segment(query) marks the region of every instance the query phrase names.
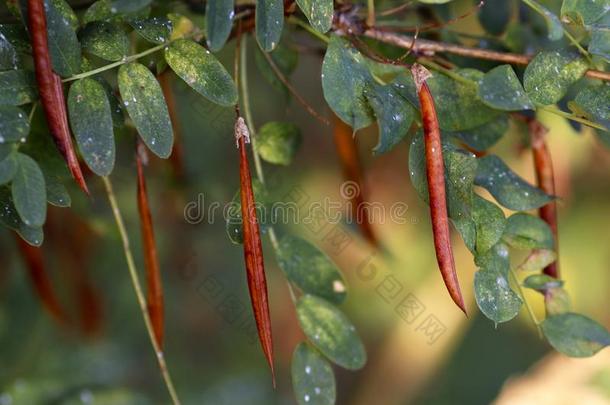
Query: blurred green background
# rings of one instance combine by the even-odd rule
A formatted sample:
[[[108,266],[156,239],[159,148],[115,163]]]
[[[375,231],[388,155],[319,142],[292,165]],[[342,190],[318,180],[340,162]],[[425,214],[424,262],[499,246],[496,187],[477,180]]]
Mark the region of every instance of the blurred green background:
[[[390,207],[398,201],[408,204],[405,223],[374,223],[384,248],[373,252],[352,225],[340,225],[350,236],[350,244],[339,253],[321,232],[317,233],[302,225],[289,227],[321,248],[341,267],[348,281],[349,295],[343,307],[366,343],[369,360],[364,370],[350,372],[337,368],[338,404],[399,404],[576,403],[610,403],[610,352],[606,350],[589,360],[570,360],[553,352],[538,335],[524,309],[516,321],[497,326],[479,315],[472,293],[474,263],[457,235],[454,240],[459,273],[470,314],[466,319],[447,296],[436,266],[427,207],[416,196],[408,178],[408,138],[389,154],[373,158],[370,151],[377,141],[377,128],[369,128],[356,136],[365,171],[368,199]],[[205,204],[230,202],[239,185],[238,158],[233,139],[233,110],[209,104],[179,80],[173,80],[186,170],[185,181],[176,181],[168,163],[153,159],[147,174],[165,289],[166,317],[166,358],[184,404],[294,404],[290,378],[290,357],[302,337],[284,279],[266,242],[266,261],[274,332],[278,386],[273,391],[268,370],[254,332],[241,247],[229,241],[222,216],[193,225],[184,218],[184,208],[203,194]],[[77,314],[81,309],[70,291],[79,274],[86,274],[101,300],[102,330],[91,338],[57,326],[42,309],[8,230],[0,229],[0,405],[25,404],[156,404],[169,403],[131,286],[119,239],[100,180],[91,178],[92,197],[88,199],[72,188],[73,210],[53,209],[44,249],[48,270],[66,308]],[[610,227],[610,151],[602,146],[588,129],[579,134],[562,119],[542,114],[540,118],[550,128],[549,143],[554,159],[560,202],[560,249],[562,272],[575,309],[610,327],[610,252],[607,232]],[[254,118],[258,127],[271,120],[292,121],[301,128],[304,142],[294,164],[287,168],[265,167],[279,199],[296,187],[314,202],[326,198],[344,203],[339,190],[343,181],[330,129],[310,117],[301,106],[278,93],[261,77],[251,57],[249,70]],[[119,161],[112,177],[127,224],[140,270],[142,263],[135,193],[135,171],[130,138],[125,136],[118,143]],[[314,50],[299,53],[299,65],[291,80],[303,97],[330,118],[320,87],[320,55]],[[525,178],[533,181],[530,152],[519,149],[521,135],[512,130],[494,150]],[[395,307],[408,296],[415,297],[425,310],[411,323],[400,316]],[[444,332],[430,337],[420,325],[429,315],[438,321]],[[527,297],[537,312],[542,313],[541,297],[528,293]],[[232,63],[233,50],[229,47],[220,55],[227,67]],[[76,255],[88,242],[88,253],[80,260],[70,260],[70,251]],[[469,18],[458,25],[465,30],[477,25]],[[255,43],[249,38],[250,56]],[[311,45],[305,37],[296,40]]]

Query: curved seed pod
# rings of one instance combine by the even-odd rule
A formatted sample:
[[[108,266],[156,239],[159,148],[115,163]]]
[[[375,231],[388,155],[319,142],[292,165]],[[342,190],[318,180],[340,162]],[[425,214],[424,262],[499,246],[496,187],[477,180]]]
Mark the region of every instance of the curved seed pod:
[[[156,340],[159,346],[163,348],[164,322],[164,312],[162,283],[157,253],[151,214],[147,195],[146,184],[143,168],[143,162],[146,158],[146,152],[142,143],[138,140],[136,148],[137,184],[137,200],[140,219],[144,253],[144,260],[146,272],[147,284],[147,305]]]
[[[550,152],[544,139],[547,130],[541,123],[536,120],[530,120],[528,124],[531,136],[531,144],[538,187],[549,195],[554,196],[555,192],[554,171]],[[557,206],[555,200],[539,208],[539,215],[549,226],[553,232],[555,248],[558,258],[558,233]],[[558,260],[544,268],[544,273],[555,278],[559,278],[559,267]]]
[[[28,17],[36,77],[39,88],[40,98],[46,117],[49,129],[60,152],[63,156],[73,177],[84,192],[88,194],[88,189],[75,152],[70,133],[65,100],[60,76],[53,72],[48,46],[47,27],[43,0],[28,0]]]
[[[365,239],[374,247],[378,247],[379,243],[371,223],[370,213],[365,202],[365,193],[359,156],[353,136],[353,129],[336,116],[334,116],[334,128],[333,132],[338,156],[344,172],[344,178],[346,182],[353,182],[357,187],[352,196],[350,206],[352,219],[356,221]]]
[[[275,383],[271,321],[270,316],[262,246],[250,171],[246,147],[246,143],[250,143],[249,131],[242,117],[239,117],[235,125],[235,133],[236,141],[240,154],[240,186],[241,206],[243,222],[244,250],[249,291],[261,346],[271,369],[274,387]]]
[[[440,129],[432,95],[426,83],[431,74],[422,66],[415,64],[412,68],[412,72],[418,91],[424,132],[425,152],[430,209],[432,223],[436,257],[442,277],[451,297],[458,307],[466,314],[466,311],[457,276],[450,238],[449,221],[447,207],[444,168]]]
[[[69,317],[63,309],[53,289],[52,284],[46,273],[44,261],[41,249],[30,245],[19,237],[15,237],[20,252],[27,268],[31,281],[35,290],[41,301],[43,306],[58,323],[66,326],[69,322]]]

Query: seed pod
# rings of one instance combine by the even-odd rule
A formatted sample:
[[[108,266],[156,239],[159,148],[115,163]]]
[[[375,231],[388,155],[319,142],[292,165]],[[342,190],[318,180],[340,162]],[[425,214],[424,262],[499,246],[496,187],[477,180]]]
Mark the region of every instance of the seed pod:
[[[333,132],[338,156],[343,169],[345,182],[352,183],[358,187],[351,195],[343,196],[350,198],[350,206],[352,219],[356,221],[362,234],[365,238],[373,247],[377,247],[379,244],[371,223],[370,211],[365,203],[365,192],[362,175],[362,171],[359,157],[355,142],[353,138],[353,132],[351,128],[337,117],[335,115],[334,120],[334,128]]]
[[[162,283],[155,240],[151,214],[147,195],[146,184],[143,168],[143,162],[146,158],[146,151],[142,143],[138,140],[136,148],[137,184],[137,199],[144,253],[144,260],[146,272],[147,286],[147,304],[148,310],[156,340],[159,347],[163,347],[164,323],[164,311]]]
[[[249,131],[242,117],[238,117],[235,126],[235,134],[237,146],[240,153],[240,189],[244,244],[244,253],[249,291],[259,337],[263,351],[266,357],[272,372],[273,383],[275,387],[275,380],[273,360],[273,352],[272,333],[263,255],[259,225],[257,217],[254,195],[246,147],[246,143],[250,143]]]
[[[56,295],[51,282],[47,275],[41,249],[30,245],[24,241],[20,237],[16,237],[18,248],[24,261],[32,283],[35,290],[40,299],[43,306],[58,323],[66,326],[69,322],[69,317],[63,309]]]
[[[423,124],[428,188],[430,209],[436,256],[442,277],[451,297],[458,307],[466,314],[466,310],[460,288],[455,265],[450,238],[449,221],[447,207],[443,157],[441,139],[441,133],[432,95],[426,81],[431,75],[423,66],[415,64],[412,68],[412,73],[417,87]]]
[[[40,98],[46,117],[49,129],[57,147],[64,158],[73,177],[84,192],[88,194],[88,189],[81,170],[73,145],[68,122],[66,106],[61,79],[53,70],[49,52],[46,19],[43,0],[28,0],[28,17],[36,77],[39,88]]]
[[[551,196],[555,196],[555,189],[554,174],[551,156],[544,139],[547,129],[535,119],[528,122],[531,138],[531,144],[538,187]],[[554,247],[558,258],[559,257],[558,246],[558,232],[557,209],[556,202],[553,201],[539,208],[539,215],[549,226],[553,232],[554,240]],[[559,278],[559,267],[558,260],[544,268],[544,273],[555,278]]]

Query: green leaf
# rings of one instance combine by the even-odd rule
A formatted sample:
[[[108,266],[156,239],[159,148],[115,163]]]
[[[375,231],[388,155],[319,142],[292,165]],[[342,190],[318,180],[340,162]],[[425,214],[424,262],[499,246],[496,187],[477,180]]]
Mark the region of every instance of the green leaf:
[[[47,198],[47,202],[53,206],[66,208],[71,206],[71,198],[69,193],[64,185],[48,175],[43,171],[45,178]]]
[[[12,196],[15,207],[21,218],[26,225],[32,227],[40,227],[44,224],[46,217],[46,192],[44,176],[38,164],[30,157],[18,152],[15,156],[17,163],[17,169],[11,185]]]
[[[14,49],[18,53],[22,53],[27,54],[31,53],[31,47],[29,38],[28,34],[23,25],[19,24],[0,24],[0,36],[4,38]]]
[[[325,33],[331,29],[334,11],[333,0],[296,0],[299,7],[305,15],[314,29],[321,33]]]
[[[18,53],[15,48],[2,32],[0,29],[0,70],[5,70],[16,69],[20,64],[20,58]]]
[[[113,0],[111,4],[111,11],[114,13],[133,13],[141,10],[145,8],[151,4],[153,0]]]
[[[597,1],[593,0],[563,0],[561,11],[561,15],[562,19],[566,19],[581,25],[590,25],[601,19],[604,16],[608,14],[610,9],[606,0]]]
[[[518,270],[525,271],[539,271],[556,261],[557,257],[556,253],[552,250],[548,249],[534,249],[526,258],[524,262],[519,265]]]
[[[546,311],[547,317],[564,314],[570,312],[571,306],[571,301],[569,295],[566,290],[560,286],[558,287],[551,287],[544,292],[545,309]]]
[[[114,166],[115,156],[115,148],[111,110],[104,88],[99,82],[90,78],[86,78],[73,83],[69,91],[68,106],[71,126],[83,158],[91,170],[99,176],[106,176],[110,174]]]
[[[143,65],[136,63],[130,63],[121,66],[118,73],[118,79],[119,89],[125,106],[140,136],[149,149],[159,157],[166,158],[171,154],[173,143],[173,133],[169,115],[161,87],[152,73]]]
[[[606,18],[607,22],[604,27],[597,28],[591,29],[591,39],[589,43],[588,50],[592,55],[595,55],[605,59],[608,62],[610,62],[610,14],[607,14]]]
[[[365,96],[365,90],[372,80],[371,76],[367,68],[363,57],[346,39],[333,35],[327,48],[322,67],[322,85],[325,99],[332,110],[345,122],[357,130],[370,125],[373,121],[373,114]]]
[[[524,76],[524,87],[530,98],[533,102],[543,105],[550,105],[556,103],[564,97],[569,87],[584,75],[588,68],[586,61],[578,54],[563,50],[555,50],[551,51],[543,51],[537,54],[527,67]]]
[[[608,107],[608,100],[610,100],[610,84],[606,83],[603,83],[599,85],[590,85],[582,89],[578,94],[574,100],[568,103],[570,109],[580,115],[597,122],[610,129],[610,110]]]
[[[190,40],[179,40],[172,43],[165,51],[165,58],[168,64],[176,74],[182,78],[186,83],[196,91],[211,101],[224,106],[233,106],[237,101],[237,91],[234,83],[231,77],[224,67],[211,53],[201,46]]]
[[[87,24],[91,22],[96,21],[106,20],[111,18],[116,14],[111,11],[111,0],[98,0],[89,7],[85,12],[83,16],[83,24]]]
[[[542,5],[535,0],[526,0],[525,3],[543,17],[546,23],[547,27],[548,34],[548,38],[553,41],[561,39],[563,36],[563,27],[560,20],[558,16]]]
[[[388,152],[404,138],[413,121],[415,113],[411,105],[398,94],[392,86],[382,86],[372,82],[364,91],[366,98],[373,110],[378,121],[379,131],[379,141],[372,151],[375,155]]]
[[[273,51],[268,54],[276,65],[284,75],[285,77],[289,77],[295,69],[298,63],[298,52],[280,42],[280,43]],[[289,92],[287,88],[277,76],[266,59],[264,53],[260,48],[256,48],[255,55],[255,61],[258,69],[265,80],[275,89],[283,93],[287,99],[289,95]]]
[[[0,105],[0,143],[9,142],[25,142],[27,136],[30,130],[30,124],[27,115],[20,108],[13,106],[4,106]]]
[[[161,17],[153,17],[155,18],[143,19],[134,19],[129,21],[129,23],[140,36],[151,43],[160,44],[169,41],[172,31],[172,24],[169,19]]]
[[[0,160],[0,186],[8,183],[12,180],[16,173],[18,165],[16,158],[14,153],[12,153]]]
[[[298,127],[292,123],[276,122],[270,122],[262,126],[257,134],[256,151],[266,162],[281,165],[289,165],[294,157],[302,141],[301,133]]]
[[[109,61],[117,61],[122,59],[128,54],[130,44],[128,38],[118,25],[106,22],[98,21],[87,24],[79,33],[79,38],[84,49],[91,54]]]
[[[552,201],[554,197],[548,195],[538,188],[531,185],[516,174],[496,155],[489,155],[478,159],[478,168],[475,180],[475,184],[488,190],[499,203],[508,209],[520,211],[524,211],[538,208]]]
[[[508,111],[533,110],[534,106],[530,99],[525,92],[511,65],[501,65],[486,73],[481,82],[479,88],[479,96],[485,104],[496,109]]]
[[[476,227],[476,253],[481,254],[486,252],[499,242],[504,232],[506,221],[503,211],[495,204],[475,194],[473,199],[472,218]]]
[[[317,248],[303,239],[291,236],[286,236],[282,238],[277,258],[279,266],[284,272],[289,280],[305,293],[315,295],[337,304],[341,303],[345,299],[346,293],[346,283],[336,265],[322,252]]]
[[[508,218],[503,236],[503,240],[512,247],[525,250],[534,249],[553,249],[554,244],[554,240],[552,232],[548,224],[539,218],[526,213],[515,213]]]
[[[328,358],[338,365],[347,369],[356,370],[362,368],[366,362],[366,353],[363,344],[354,327],[344,314],[336,307],[323,299],[306,294],[301,297],[297,303],[297,316],[303,331],[312,344]]]
[[[81,47],[78,40],[75,29],[75,24],[78,20],[71,8],[64,0],[45,0],[45,7],[47,23],[49,51],[54,70],[61,76],[68,77],[80,73],[82,60],[81,53]]]
[[[291,367],[291,371],[293,388],[298,405],[334,405],[336,398],[336,385],[334,373],[330,364],[311,346],[303,342],[298,345],[293,354]]]
[[[492,120],[478,127],[466,130],[462,130],[454,132],[446,132],[447,135],[457,138],[463,142],[469,147],[478,151],[484,151],[490,148],[498,142],[501,138],[509,129],[509,120],[507,114],[503,114]]]
[[[543,292],[551,288],[559,287],[563,287],[563,281],[552,277],[545,274],[535,274],[527,277],[523,282],[523,286],[530,289]]]
[[[209,0],[206,5],[206,20],[207,42],[208,46],[212,52],[216,52],[222,49],[226,42],[230,34],[232,28],[234,15],[234,0]]]
[[[457,148],[450,143],[443,140],[442,144],[445,169],[446,192],[449,217],[457,221],[470,219],[473,195],[473,183],[477,167],[477,159],[473,154]],[[429,198],[428,191],[423,133],[419,131],[413,139],[409,153],[409,170],[412,183],[420,198],[428,204]]]
[[[284,21],[284,5],[283,0],[256,0],[256,11],[255,15],[256,35],[257,40],[262,50],[268,52],[274,49],[279,42],[282,33]]]
[[[495,35],[500,35],[505,31],[510,21],[513,9],[513,3],[505,0],[486,0],[478,15],[479,21],[485,30],[489,33]]]
[[[0,72],[0,104],[16,106],[30,103],[37,98],[37,88],[33,72],[22,70],[10,70],[8,71]]]
[[[0,223],[13,230],[24,240],[31,245],[36,246],[42,245],[44,237],[43,232],[41,227],[29,227],[22,221],[14,205],[10,190],[7,188],[0,188]]]
[[[505,322],[510,320],[518,314],[522,304],[522,300],[511,288],[508,281],[509,264],[508,252],[507,248],[502,243],[497,245],[481,256],[477,258],[478,264],[482,268],[475,273],[474,285],[476,302],[483,314],[490,319],[497,323]]]
[[[541,325],[544,334],[553,348],[566,355],[572,357],[589,357],[593,355],[610,344],[610,335],[605,328],[593,320],[580,314],[572,313],[563,314],[547,317]]]

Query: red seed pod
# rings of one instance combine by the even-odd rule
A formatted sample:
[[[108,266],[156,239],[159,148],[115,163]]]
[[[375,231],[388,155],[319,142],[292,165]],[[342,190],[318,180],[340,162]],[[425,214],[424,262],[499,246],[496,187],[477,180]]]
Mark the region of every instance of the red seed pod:
[[[17,236],[16,239],[19,250],[24,261],[32,283],[35,290],[43,306],[57,322],[65,326],[69,323],[69,317],[63,309],[56,295],[51,282],[46,272],[44,261],[41,249],[30,245]]]
[[[244,244],[244,253],[249,291],[259,337],[263,351],[271,369],[274,387],[275,382],[271,320],[269,310],[268,295],[265,275],[262,245],[253,189],[246,147],[246,143],[250,143],[249,131],[242,117],[238,117],[235,126],[235,134],[237,146],[240,153],[240,189]]]
[[[146,158],[146,152],[142,143],[138,140],[136,148],[137,184],[137,199],[141,228],[147,284],[147,304],[148,310],[156,340],[159,347],[163,347],[164,327],[164,305],[162,283],[155,240],[151,213],[147,194],[146,183],[143,168],[143,162]]]
[[[533,153],[534,163],[538,187],[549,195],[554,196],[555,192],[554,171],[550,152],[548,149],[544,138],[547,130],[542,124],[536,120],[530,120],[528,124],[531,136],[531,144]],[[557,208],[556,202],[553,201],[539,208],[539,216],[548,224],[552,231],[554,236],[555,250],[558,256],[558,231]],[[559,267],[558,260],[544,268],[544,273],[555,278],[559,278]]]
[[[370,212],[365,201],[365,191],[360,161],[353,135],[352,128],[335,116],[333,133],[339,159],[343,169],[345,181],[354,183],[357,187],[350,201],[351,216],[357,223],[363,236],[374,248],[379,246],[378,240],[372,226]]]
[[[66,106],[62,85],[60,77],[53,72],[48,46],[47,27],[43,0],[28,0],[28,16],[34,63],[37,81],[39,88],[40,98],[46,117],[49,129],[58,149],[63,156],[73,177],[84,192],[88,194],[88,189],[81,170],[73,145],[68,122]]]
[[[458,307],[466,314],[466,311],[458,280],[450,238],[449,221],[447,207],[443,157],[441,139],[441,133],[432,95],[426,81],[431,75],[423,66],[415,64],[412,68],[412,72],[418,91],[424,132],[425,154],[430,209],[436,255],[442,277],[451,297]]]

